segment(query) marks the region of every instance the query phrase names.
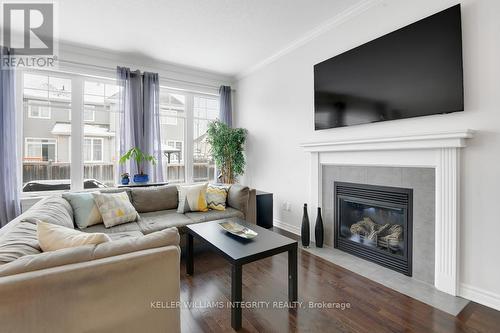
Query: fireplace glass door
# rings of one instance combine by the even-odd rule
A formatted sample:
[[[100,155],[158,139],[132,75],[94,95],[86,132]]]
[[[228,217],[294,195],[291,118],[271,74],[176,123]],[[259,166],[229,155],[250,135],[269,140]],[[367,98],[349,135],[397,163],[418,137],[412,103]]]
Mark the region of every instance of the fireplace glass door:
[[[335,198],[335,220],[334,243],[335,247],[344,251],[374,262],[410,276],[412,272],[412,204],[413,190],[402,188],[340,182],[335,182],[334,186]]]
[[[344,238],[365,246],[394,255],[400,256],[404,257],[406,252],[404,239],[406,234],[405,223],[407,213],[405,208],[384,206],[381,204],[362,202],[362,200],[341,199],[340,237]]]

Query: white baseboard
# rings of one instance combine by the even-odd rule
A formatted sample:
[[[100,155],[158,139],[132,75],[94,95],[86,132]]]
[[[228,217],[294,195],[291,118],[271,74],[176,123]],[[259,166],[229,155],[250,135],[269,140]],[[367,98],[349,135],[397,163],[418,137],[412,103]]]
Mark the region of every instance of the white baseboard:
[[[490,292],[483,289],[472,286],[467,284],[461,283],[460,285],[459,292],[460,296],[470,300],[495,309],[500,311],[500,295],[495,293]]]
[[[273,219],[273,226],[279,228],[297,235],[299,235],[301,234],[300,227],[283,222],[277,219]]]

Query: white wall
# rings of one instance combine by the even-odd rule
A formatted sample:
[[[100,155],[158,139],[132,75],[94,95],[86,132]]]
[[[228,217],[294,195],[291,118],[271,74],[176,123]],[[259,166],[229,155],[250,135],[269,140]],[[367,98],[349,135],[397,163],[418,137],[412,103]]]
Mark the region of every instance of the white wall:
[[[456,4],[458,1],[438,0],[385,0],[304,44],[264,67],[239,79],[237,87],[236,125],[249,129],[247,154],[248,166],[244,181],[258,189],[273,192],[275,196],[275,218],[298,229],[301,220],[302,206],[308,199],[307,168],[306,154],[298,147],[301,142],[320,141],[350,138],[376,137],[382,133],[395,135],[469,128],[479,131],[475,138],[470,140],[463,154],[461,245],[461,292],[463,296],[500,309],[500,265],[496,264],[500,253],[500,243],[497,231],[500,225],[500,215],[496,208],[500,206],[500,109],[500,0],[462,0],[465,96],[465,112],[334,129],[315,132],[313,122],[313,65],[373,39]],[[292,207],[290,213],[281,209],[282,202],[290,202]]]

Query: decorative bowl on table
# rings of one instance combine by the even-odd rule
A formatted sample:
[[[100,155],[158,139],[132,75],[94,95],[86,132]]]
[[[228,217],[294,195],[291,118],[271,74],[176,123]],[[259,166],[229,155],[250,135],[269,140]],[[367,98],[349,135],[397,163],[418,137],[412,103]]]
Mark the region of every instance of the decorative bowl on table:
[[[250,229],[235,222],[231,221],[223,221],[225,222],[220,222],[219,225],[226,231],[237,236],[247,239],[251,239],[257,236],[259,234],[258,233]]]

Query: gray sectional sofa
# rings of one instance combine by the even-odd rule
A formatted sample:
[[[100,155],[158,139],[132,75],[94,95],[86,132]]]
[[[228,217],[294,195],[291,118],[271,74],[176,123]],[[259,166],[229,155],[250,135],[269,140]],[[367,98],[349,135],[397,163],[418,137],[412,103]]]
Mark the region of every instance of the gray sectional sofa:
[[[36,234],[36,221],[43,221],[76,229],[71,205],[63,198],[57,195],[46,197],[0,230],[0,325],[2,332],[81,332],[85,331],[106,332],[180,332],[180,311],[178,307],[167,306],[173,302],[179,302],[180,260],[179,234],[186,225],[229,217],[239,217],[255,224],[255,192],[241,185],[232,185],[229,191],[226,211],[177,213],[178,194],[175,186],[107,190],[113,192],[126,191],[139,216],[137,221],[106,228],[101,223],[81,230],[87,232],[103,232],[109,235],[112,242],[46,252],[41,251]]]

